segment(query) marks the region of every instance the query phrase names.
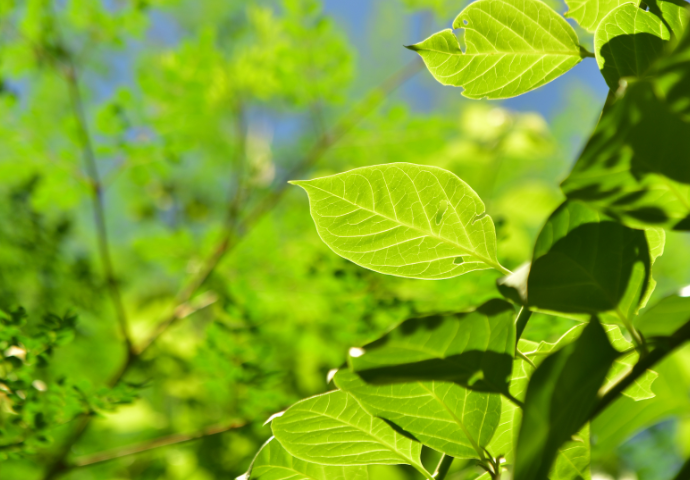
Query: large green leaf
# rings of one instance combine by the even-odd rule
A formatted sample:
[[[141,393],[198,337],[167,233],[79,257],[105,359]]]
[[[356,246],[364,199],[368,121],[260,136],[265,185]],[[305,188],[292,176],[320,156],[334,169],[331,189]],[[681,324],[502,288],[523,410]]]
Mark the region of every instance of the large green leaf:
[[[581,200],[612,217],[636,227],[655,226],[679,230],[690,230],[690,165],[681,154],[690,150],[690,33],[686,32],[675,51],[668,57],[660,60],[644,79],[631,83],[620,98],[604,113],[594,134],[588,143],[570,175],[562,184],[562,189],[569,199]]]
[[[559,451],[556,459],[549,475],[549,480],[577,480],[590,478],[589,467],[590,454],[589,433],[589,425],[577,433],[577,439],[566,443]],[[581,327],[576,333],[565,335],[557,342],[553,344],[542,342],[540,344],[522,339],[518,343],[519,351],[527,354],[531,359],[530,363],[522,357],[515,358],[510,388],[511,395],[520,400],[524,399],[529,380],[534,370],[533,364],[539,365],[546,358],[546,354],[556,348],[564,346],[576,340],[582,329]],[[503,397],[500,424],[487,450],[494,456],[502,456],[506,461],[505,466],[510,467],[514,466],[515,459],[514,450],[522,418],[522,409]]]
[[[621,378],[629,373],[639,358],[639,353],[634,349],[634,345],[623,336],[620,328],[616,325],[603,325],[604,328],[613,347],[622,353],[615,361],[606,376],[606,380],[602,388],[603,392],[615,385]],[[570,329],[558,339],[556,343],[541,342],[534,348],[530,350],[525,349],[521,351],[538,365],[543,360],[544,356],[577,340],[587,324],[580,324]],[[623,392],[624,395],[636,401],[645,400],[655,396],[651,389],[651,385],[658,377],[658,373],[648,369],[636,382]]]
[[[554,463],[548,476],[549,480],[591,480],[591,474],[590,468],[591,458],[590,433],[590,425],[588,424],[574,436],[574,440],[568,441],[559,449]]]
[[[609,337],[610,342],[619,352],[623,352],[621,356],[615,360],[611,368],[607,374],[606,381],[602,387],[602,393],[606,392],[616,384],[622,378],[631,372],[633,367],[639,359],[639,353],[635,348],[634,344],[627,340],[623,335],[619,327],[615,325],[605,325],[604,327]],[[648,370],[643,374],[632,385],[622,392],[622,394],[636,401],[647,400],[655,396],[651,386],[658,377],[658,373],[652,370]]]
[[[563,18],[544,3],[537,0],[478,0],[466,7],[454,21],[453,28],[465,30],[464,39],[466,51],[462,51],[455,35],[451,29],[442,31],[409,48],[418,52],[435,78],[442,84],[464,87],[463,96],[477,99],[485,97],[493,99],[513,97],[534,89],[549,82],[566,72],[582,60],[581,51],[576,33]]]
[[[592,33],[594,33],[602,19],[618,6],[629,2],[631,0],[566,0],[569,9],[564,16],[575,19],[581,27]]]
[[[501,414],[501,397],[497,394],[474,392],[449,382],[422,382],[400,383],[380,386],[367,384],[357,375],[346,369],[338,372],[334,379],[337,386],[351,394],[373,415],[396,425],[416,438],[425,445],[445,453],[455,458],[485,458],[483,450],[492,438],[498,425]]]
[[[475,270],[494,268],[505,271],[496,258],[496,240],[493,222],[486,213],[484,204],[474,191],[454,174],[441,168],[403,163],[360,168],[336,175],[305,181],[291,182],[302,187],[309,195],[312,216],[320,236],[334,252],[362,266],[385,274],[424,279],[450,278]]]
[[[611,311],[627,325],[641,303],[648,288],[651,260],[645,232],[626,227],[579,202],[566,202],[557,209],[547,221],[536,242],[532,264],[528,280],[528,301],[531,306],[556,312],[591,313]]]
[[[618,352],[611,346],[606,333],[596,317],[593,317],[577,340],[548,356],[537,368],[530,380],[526,394],[523,421],[520,429],[516,451],[515,480],[542,480],[547,478],[561,446],[584,427],[598,398],[597,394],[613,362],[618,356]]]
[[[447,316],[434,316],[407,320],[383,337],[361,348],[351,350],[349,360],[352,369],[368,383],[383,384],[417,381],[448,381],[479,391],[508,393],[508,380],[510,376],[515,349],[515,311],[509,303],[494,298],[472,312]]]
[[[306,462],[298,459],[289,454],[277,440],[271,437],[263,446],[253,461],[249,472],[245,476],[245,480],[368,480],[369,476],[366,466],[329,466]]]
[[[596,59],[603,76],[610,88],[617,89],[619,85],[619,80],[624,77],[640,77],[644,75],[655,60],[660,57],[664,50],[665,43],[671,38],[672,33],[663,18],[654,13],[643,10],[633,3],[626,3],[614,9],[599,23],[594,38],[594,42]],[[680,18],[680,13],[684,13],[684,7],[665,1],[661,5],[668,10],[667,5],[674,7],[678,12],[668,12],[670,18]]]
[[[420,462],[421,444],[399,433],[384,421],[371,415],[349,394],[342,391],[335,391],[303,400],[293,405],[282,415],[272,421],[273,433],[288,453],[304,461],[326,465],[343,466],[377,464],[410,464],[428,478],[430,477]]]
[[[690,297],[684,297],[673,295],[663,299],[653,306],[645,310],[643,314],[636,318],[634,324],[645,336],[667,336],[673,333],[690,319]]]
[[[518,430],[522,417],[522,409],[506,398],[502,396],[501,416],[498,428],[487,449],[496,457],[501,456],[506,459],[507,465],[514,465],[514,446],[516,442]],[[512,396],[523,402],[529,379],[534,370],[533,366],[522,357],[516,357],[513,363],[510,385],[510,392]],[[536,343],[521,339],[518,343],[518,348],[521,352],[530,351],[536,348]]]
[[[640,402],[623,395],[615,401],[592,421],[592,432],[594,440],[593,456],[600,457],[617,450],[618,446],[640,431],[659,422],[677,415],[686,416],[690,415],[690,398],[687,394],[690,388],[690,345],[674,352],[659,363],[653,368],[660,374],[654,385],[655,398]]]

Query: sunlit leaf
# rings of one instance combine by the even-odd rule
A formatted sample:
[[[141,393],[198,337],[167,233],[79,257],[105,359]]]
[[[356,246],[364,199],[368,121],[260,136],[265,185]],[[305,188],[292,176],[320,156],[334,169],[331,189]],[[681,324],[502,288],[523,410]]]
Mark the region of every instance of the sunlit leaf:
[[[588,31],[594,33],[601,20],[609,13],[617,7],[630,1],[628,0],[566,0],[569,9],[564,16],[575,19],[579,25]]]
[[[523,419],[518,438],[514,479],[519,480],[541,480],[546,479],[560,447],[574,435],[584,427],[597,400],[597,394],[610,367],[619,354],[611,345],[605,332],[597,318],[593,317],[578,339],[547,357],[531,377],[526,394]]]
[[[246,480],[367,480],[369,477],[366,466],[329,466],[306,462],[298,459],[290,455],[276,439],[272,438],[264,444],[251,465],[249,475]]]
[[[399,383],[388,385],[369,385],[356,375],[345,368],[335,375],[335,384],[352,395],[373,415],[396,425],[413,436],[426,445],[456,458],[484,458],[483,450],[492,438],[498,425],[501,414],[501,397],[497,394],[474,392],[449,382],[421,382]]]
[[[566,72],[582,60],[581,51],[577,36],[571,26],[557,13],[544,3],[536,0],[479,0],[472,3],[460,13],[453,23],[453,29],[464,29],[465,53],[461,49],[453,30],[444,30],[409,48],[418,52],[435,78],[442,84],[464,87],[463,95],[477,99],[486,97],[492,99],[513,97],[529,91],[549,82]]]
[[[471,188],[455,175],[441,168],[403,163],[396,163],[356,169],[336,175],[305,181],[291,182],[302,187],[309,195],[312,216],[320,236],[333,251],[357,264],[381,273],[413,278],[430,279],[450,278],[475,270],[494,268],[503,270],[496,258],[496,240],[493,222],[486,213],[483,202]]]
[[[596,59],[603,76],[610,88],[617,89],[619,85],[619,80],[624,77],[642,77],[657,58],[663,53],[665,44],[671,37],[671,31],[667,27],[663,19],[651,12],[643,10],[633,3],[626,3],[612,10],[599,24],[596,30],[594,41]],[[680,11],[682,7],[669,3],[674,6]],[[679,18],[678,13],[672,17]]]
[[[342,391],[335,391],[300,401],[288,409],[282,416],[275,418],[272,422],[273,433],[288,453],[304,461],[328,465],[342,466],[376,464],[410,464],[429,478],[420,461],[421,444],[399,433],[384,421],[368,414],[351,395]]]
[[[478,391],[508,393],[508,382],[515,350],[515,311],[509,303],[495,299],[486,303],[472,312],[447,316],[434,316],[407,320],[380,339],[350,353],[349,361],[353,370],[368,383],[381,384],[415,381],[443,381],[452,382]]]

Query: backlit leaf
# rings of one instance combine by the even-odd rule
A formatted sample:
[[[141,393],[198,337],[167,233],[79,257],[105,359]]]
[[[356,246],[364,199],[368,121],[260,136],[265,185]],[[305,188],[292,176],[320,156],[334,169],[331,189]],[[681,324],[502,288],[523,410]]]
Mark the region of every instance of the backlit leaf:
[[[448,381],[479,391],[506,393],[515,350],[515,311],[509,303],[494,298],[472,312],[447,316],[435,316],[407,320],[381,338],[350,354],[349,361],[352,368],[366,382],[376,384],[386,384],[415,381]]]
[[[613,10],[617,7],[631,1],[629,0],[565,0],[569,8],[565,16],[576,20],[580,26],[590,32],[594,33],[602,19]]]
[[[303,400],[290,407],[282,416],[275,418],[272,422],[273,433],[288,453],[304,461],[328,465],[342,466],[376,464],[410,464],[427,477],[429,476],[420,462],[421,444],[410,439],[399,433],[384,421],[372,416],[349,394],[342,391],[335,391]]]
[[[571,26],[557,13],[544,3],[536,0],[479,0],[472,3],[462,11],[452,24],[454,29],[464,29],[465,53],[461,49],[453,30],[444,30],[409,48],[418,52],[435,78],[442,84],[464,87],[463,96],[477,99],[486,97],[492,99],[513,97],[534,89],[551,81],[566,72],[582,60],[578,37]]]
[[[612,347],[604,330],[596,317],[593,317],[576,341],[548,356],[532,375],[527,391],[523,419],[519,434],[516,453],[515,480],[542,480],[547,478],[561,446],[586,425],[590,413],[598,398],[597,394],[613,361],[617,358],[618,352]]]
[[[369,478],[366,466],[329,466],[306,462],[298,459],[290,455],[275,438],[272,438],[264,444],[251,465],[248,480],[365,480]]]
[[[450,278],[475,270],[494,268],[505,271],[496,260],[496,240],[493,222],[486,213],[484,204],[471,188],[451,172],[436,167],[422,166],[405,163],[383,165],[360,168],[336,175],[305,181],[291,182],[302,187],[309,195],[312,216],[322,239],[334,252],[362,266],[385,274],[424,279]]]
[[[639,77],[645,74],[654,61],[664,52],[664,45],[671,37],[671,32],[664,23],[663,19],[651,12],[643,10],[633,3],[626,3],[612,10],[601,22],[595,31],[594,42],[596,59],[603,76],[610,88],[617,89],[619,85],[619,80],[624,77]]]
[[[483,448],[488,444],[497,428],[501,414],[501,397],[497,394],[474,392],[449,382],[422,382],[400,383],[388,385],[369,385],[355,374],[346,369],[339,371],[335,377],[335,385],[351,394],[373,415],[391,422],[410,434],[426,445],[456,458],[483,458]]]

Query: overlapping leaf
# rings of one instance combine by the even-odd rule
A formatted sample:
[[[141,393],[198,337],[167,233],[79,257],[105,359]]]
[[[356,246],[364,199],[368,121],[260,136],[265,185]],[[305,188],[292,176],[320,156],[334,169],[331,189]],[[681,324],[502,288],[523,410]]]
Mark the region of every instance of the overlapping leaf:
[[[559,451],[549,476],[550,480],[571,480],[589,479],[590,448],[589,439],[589,426],[585,426],[577,435],[577,439],[566,443]],[[531,363],[520,357],[515,358],[510,388],[511,394],[520,400],[524,400],[529,380],[534,371],[534,364],[538,365],[546,358],[546,354],[554,349],[562,347],[574,341],[581,332],[580,328],[576,334],[565,335],[554,344],[549,344],[544,342],[540,344],[522,339],[518,343],[519,351],[527,354],[531,358]],[[514,448],[522,418],[522,410],[513,403],[504,398],[502,407],[500,424],[495,435],[487,449],[495,456],[502,456],[506,461],[505,465],[513,468],[515,460]]]
[[[519,480],[543,480],[547,478],[561,446],[584,427],[597,400],[597,394],[612,364],[619,354],[611,345],[605,332],[597,318],[593,317],[582,333],[578,340],[548,356],[532,375],[526,394],[523,419],[518,438],[514,479]]]
[[[303,400],[293,405],[281,416],[272,421],[273,433],[288,453],[304,461],[325,465],[342,466],[377,464],[409,464],[429,478],[420,461],[421,444],[399,433],[384,421],[368,414],[351,395],[342,391],[334,391]]]
[[[558,312],[593,313],[612,311],[622,321],[627,324],[639,307],[648,288],[651,261],[645,232],[626,227],[578,202],[566,202],[557,209],[548,220],[536,242],[533,260],[528,280],[528,301],[531,306]]]
[[[629,0],[566,0],[569,9],[565,16],[575,19],[581,27],[592,33],[594,33],[602,19],[613,10],[619,6],[631,1]]]
[[[311,212],[320,236],[333,251],[357,264],[381,273],[421,279],[437,279],[454,277],[471,271],[492,268],[502,269],[496,258],[496,240],[493,222],[486,213],[484,204],[474,191],[454,174],[440,168],[401,163],[360,168],[336,175],[305,181],[291,182],[304,188],[310,197]]]
[[[508,385],[515,348],[514,308],[503,300],[493,299],[472,312],[448,316],[436,316],[407,320],[379,340],[351,352],[349,360],[352,369],[369,384],[386,384],[415,381],[448,381],[478,391],[508,393]]]
[[[464,88],[463,95],[470,98],[489,98],[493,99],[513,97],[529,91],[549,82],[566,72],[582,60],[581,51],[575,31],[561,16],[539,0],[477,0],[464,9],[452,24],[454,29],[465,28],[464,40],[467,51],[462,51],[452,29],[444,30],[409,48],[418,52],[435,78],[444,85],[460,86]]]
[[[329,466],[306,462],[298,459],[289,454],[275,438],[271,439],[265,443],[253,461],[249,471],[243,480],[369,480],[369,475],[366,466]]]
[[[645,74],[655,60],[661,56],[666,42],[671,38],[672,33],[663,18],[651,12],[643,10],[633,3],[626,3],[614,9],[602,20],[597,28],[594,39],[596,59],[603,76],[610,88],[617,89],[619,85],[619,80],[624,77],[640,77]],[[669,18],[679,18],[678,12],[674,15],[669,11]],[[679,11],[682,7],[669,3]],[[668,2],[662,2],[665,6]]]
[[[644,313],[635,319],[634,325],[645,335],[650,337],[655,336],[666,336],[670,335],[688,321],[690,320],[690,297],[684,297],[673,295],[663,299],[653,306],[643,312]]]
[[[501,397],[497,394],[474,392],[449,382],[422,382],[400,383],[388,385],[369,385],[355,374],[346,369],[338,372],[335,378],[336,385],[352,395],[373,415],[391,422],[410,434],[426,445],[456,458],[484,458],[484,449],[492,438],[498,425],[501,414]]]
[[[678,230],[690,230],[690,162],[686,162],[683,152],[690,151],[690,110],[687,93],[690,89],[690,35],[687,31],[675,51],[666,58],[662,58],[649,72],[645,79],[637,81],[628,86],[623,96],[605,113],[570,175],[562,184],[562,189],[568,198],[584,201],[593,207],[629,225],[638,227],[655,226]]]

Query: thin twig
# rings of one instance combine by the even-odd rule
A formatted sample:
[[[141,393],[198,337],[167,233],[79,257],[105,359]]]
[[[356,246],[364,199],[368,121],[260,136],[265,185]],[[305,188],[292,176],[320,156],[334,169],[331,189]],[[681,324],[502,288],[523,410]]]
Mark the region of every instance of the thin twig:
[[[82,146],[85,169],[90,180],[92,205],[93,205],[99,255],[105,275],[106,285],[114,307],[120,330],[127,348],[127,356],[131,357],[134,353],[132,341],[128,331],[127,316],[113,265],[109,241],[103,194],[103,188],[98,169],[91,136],[89,132],[81,91],[79,76],[76,66],[64,40],[61,34],[57,20],[57,15],[54,15],[56,35],[65,52],[65,59],[68,69],[65,76],[67,83],[70,99],[75,117]]]
[[[167,446],[180,444],[223,433],[243,427],[248,424],[244,422],[236,422],[228,426],[208,428],[190,435],[179,434],[175,434],[163,437],[139,444],[112,450],[102,452],[77,458],[69,465],[73,468],[78,467],[83,467],[105,462]]]

